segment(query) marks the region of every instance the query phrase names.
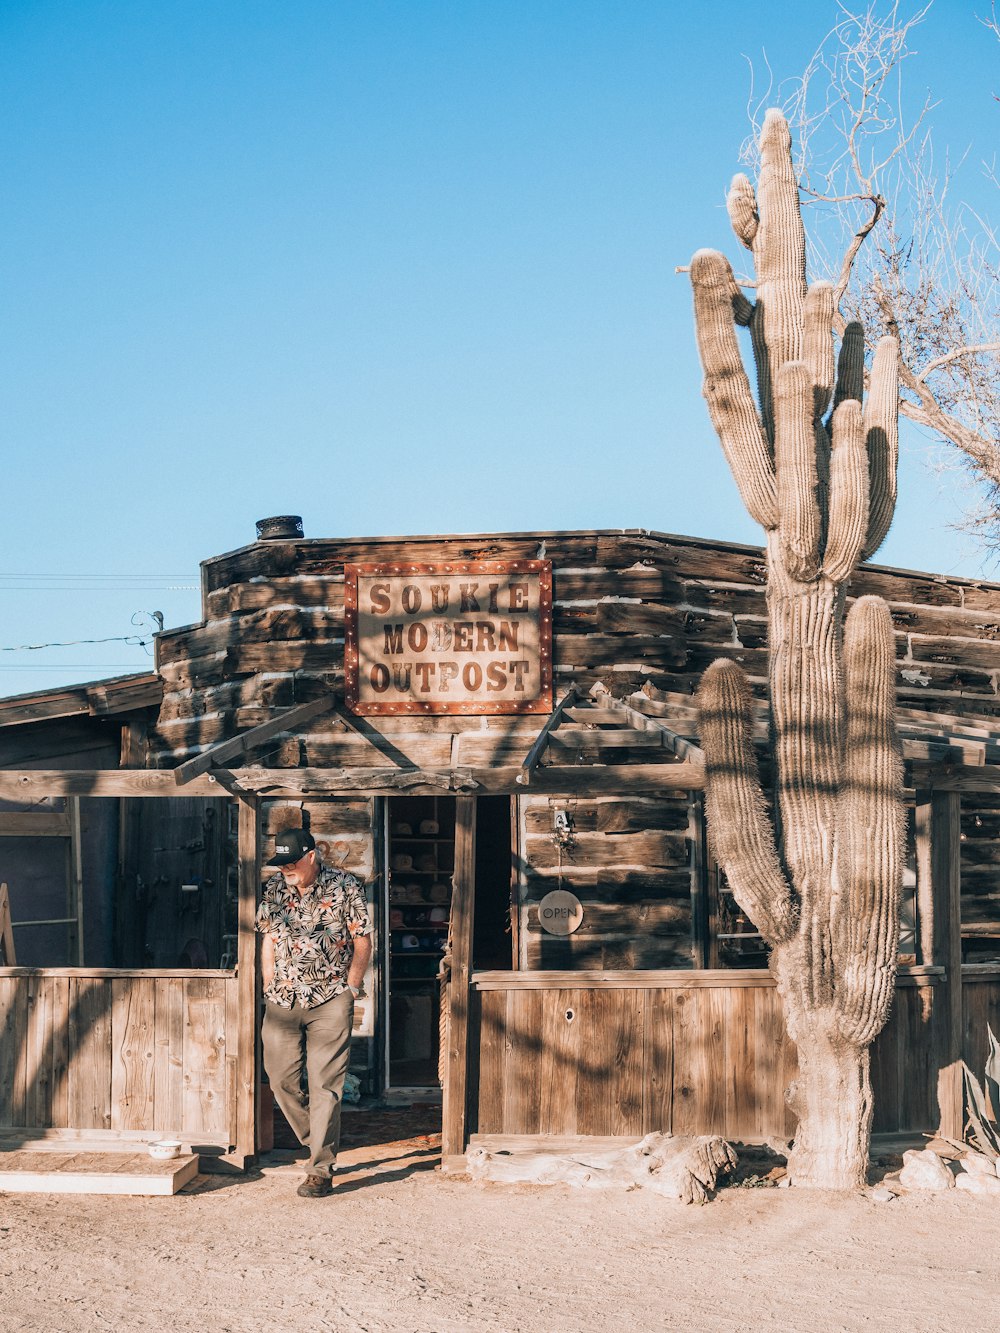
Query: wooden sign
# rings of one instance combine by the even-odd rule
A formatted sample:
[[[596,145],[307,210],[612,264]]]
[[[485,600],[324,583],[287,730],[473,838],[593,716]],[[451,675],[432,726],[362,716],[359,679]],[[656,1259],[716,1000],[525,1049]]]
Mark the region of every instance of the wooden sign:
[[[549,713],[552,707],[551,564],[544,560],[345,565],[345,692],[347,707],[359,715]]]
[[[582,905],[576,895],[564,890],[554,890],[545,895],[538,904],[539,925],[550,934],[564,936],[574,933],[582,923],[584,914]]]

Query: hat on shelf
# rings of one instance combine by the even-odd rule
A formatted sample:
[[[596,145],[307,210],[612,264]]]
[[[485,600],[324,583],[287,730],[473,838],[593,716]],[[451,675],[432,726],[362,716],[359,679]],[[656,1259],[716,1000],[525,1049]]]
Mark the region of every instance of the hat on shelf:
[[[439,834],[439,825],[437,821],[432,819],[425,819],[420,821],[419,826],[419,834],[422,836],[434,836]]]

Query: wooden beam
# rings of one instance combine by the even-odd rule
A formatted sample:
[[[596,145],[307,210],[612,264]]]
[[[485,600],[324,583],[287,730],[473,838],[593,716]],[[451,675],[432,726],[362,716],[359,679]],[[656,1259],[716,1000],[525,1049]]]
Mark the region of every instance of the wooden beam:
[[[356,722],[338,708],[333,708],[333,714],[344,726],[349,731],[362,737],[377,751],[389,759],[401,769],[413,771],[417,766],[392,744],[391,740],[364,719]]]
[[[69,821],[66,813],[61,811],[26,811],[8,812],[0,812],[0,837],[70,837]]]
[[[602,698],[602,703],[614,711],[622,714],[634,728],[659,733],[661,742],[668,750],[679,758],[703,765],[705,761],[704,753],[700,747],[681,737],[659,720],[635,709],[625,702],[611,697]]]
[[[194,778],[239,756],[247,754],[265,740],[290,729],[332,708],[334,699],[332,694],[293,707],[227,741],[218,743],[173,770],[177,785],[185,785]]]
[[[303,768],[271,769],[252,767],[232,771],[233,778],[247,791],[266,797],[351,794],[368,795],[435,794],[470,791],[482,795],[507,795],[519,793],[522,767],[504,766],[495,768],[465,768],[440,770],[330,769]],[[704,788],[704,768],[684,761],[676,764],[580,765],[553,765],[535,770],[531,786],[540,793],[556,795],[596,795],[695,790]],[[173,770],[10,770],[0,770],[0,798],[17,799],[61,795],[116,797],[177,797],[178,793]],[[212,774],[206,774],[185,785],[183,795],[226,799],[229,795]]]
[[[530,783],[532,775],[548,745],[551,732],[560,722],[565,711],[576,702],[578,690],[574,681],[554,709],[536,738],[522,764],[520,774],[515,778],[518,785],[526,785]]]
[[[261,802],[255,799],[240,799],[238,814],[238,928],[237,977],[238,996],[235,1124],[232,1128],[237,1163],[242,1166],[254,1157],[256,1150],[257,1034],[257,999],[258,981],[256,932],[254,926],[261,879],[259,818]]]
[[[959,794],[953,791],[939,792],[931,792],[930,825],[931,876],[933,889],[932,963],[946,967],[947,983],[938,995],[941,1008],[938,1047],[938,1098],[940,1114],[940,1133],[961,1140],[964,1129],[964,1099],[961,1064],[963,1042],[960,837],[961,803]]]
[[[475,911],[476,799],[459,795],[456,799],[454,866],[452,881],[451,979],[449,985],[449,1009],[447,1054],[442,1114],[442,1162],[464,1156],[467,1136],[469,1006]]]
[[[7,967],[14,967],[16,963],[16,957],[12,931],[12,923],[10,910],[8,884],[0,882],[0,960]]]

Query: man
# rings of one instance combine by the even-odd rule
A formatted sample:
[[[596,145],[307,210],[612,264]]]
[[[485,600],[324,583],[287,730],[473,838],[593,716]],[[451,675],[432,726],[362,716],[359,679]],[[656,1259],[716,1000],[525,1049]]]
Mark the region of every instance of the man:
[[[306,1176],[296,1192],[305,1198],[330,1195],[339,1142],[343,1085],[349,1061],[355,999],[363,995],[364,976],[371,956],[371,926],[362,885],[351,873],[324,867],[311,834],[299,828],[278,832],[272,864],[281,868],[266,882],[255,924],[262,935],[262,975],[266,1005],[262,1029],[264,1064],[275,1100],[300,1142],[310,1149]],[[309,1092],[303,1094],[300,1081],[304,1062]]]

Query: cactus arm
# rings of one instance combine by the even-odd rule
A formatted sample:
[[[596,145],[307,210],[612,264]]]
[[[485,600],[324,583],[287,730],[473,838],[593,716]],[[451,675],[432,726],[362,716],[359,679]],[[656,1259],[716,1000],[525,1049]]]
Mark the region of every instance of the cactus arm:
[[[829,529],[823,565],[825,574],[831,581],[839,583],[848,579],[859,561],[868,530],[869,484],[869,466],[860,403],[846,398],[834,412],[829,511]]]
[[[871,494],[869,510],[869,528],[863,558],[867,559],[878,549],[887,534],[892,521],[896,499],[898,452],[898,421],[899,365],[898,347],[895,339],[887,334],[877,345],[870,378],[870,390],[864,413],[871,482]]]
[[[864,336],[863,327],[859,321],[851,321],[845,327],[838,359],[835,394],[833,407],[834,411],[844,399],[855,399],[860,403],[863,397],[864,377]]]
[[[791,160],[789,128],[782,114],[770,109],[766,114],[760,143],[761,167],[757,191],[761,221],[752,247],[758,278],[758,305],[766,311],[764,336],[771,365],[776,368],[802,356],[802,308],[806,293],[806,263],[805,238],[798,198],[798,185]]]
[[[758,230],[759,222],[756,199],[753,187],[746,175],[740,173],[734,176],[727,197],[727,207],[733,230],[737,238],[746,249],[751,249]]]
[[[884,1026],[894,991],[898,942],[898,904],[905,848],[905,824],[901,797],[903,774],[901,753],[895,729],[895,643],[889,607],[878,597],[860,597],[847,615],[844,636],[844,668],[847,704],[843,783],[838,801],[837,889],[833,896],[831,926],[840,983],[836,994],[841,1034],[857,1046],[866,1046]]]
[[[727,659],[718,659],[704,672],[698,697],[701,744],[706,756],[706,815],[716,854],[739,904],[771,947],[787,942],[795,934],[797,919],[792,897],[778,859],[752,741],[752,711],[750,686],[741,667]]]
[[[827,282],[818,282],[809,287],[804,306],[803,356],[814,384],[814,417],[820,420],[828,410],[834,389],[834,375],[835,363],[832,333],[832,323],[834,311],[832,286]]]
[[[806,366],[799,361],[781,366],[775,385],[775,460],[781,548],[786,569],[791,578],[804,582],[814,579],[819,567],[821,533],[821,523],[817,497],[818,477],[812,409],[813,386]]]
[[[701,250],[693,256],[690,268],[698,345],[704,372],[704,392],[711,419],[749,515],[768,530],[778,521],[774,474],[768,442],[762,427],[739,350],[733,319],[733,290],[737,289],[728,261],[716,252]]]

